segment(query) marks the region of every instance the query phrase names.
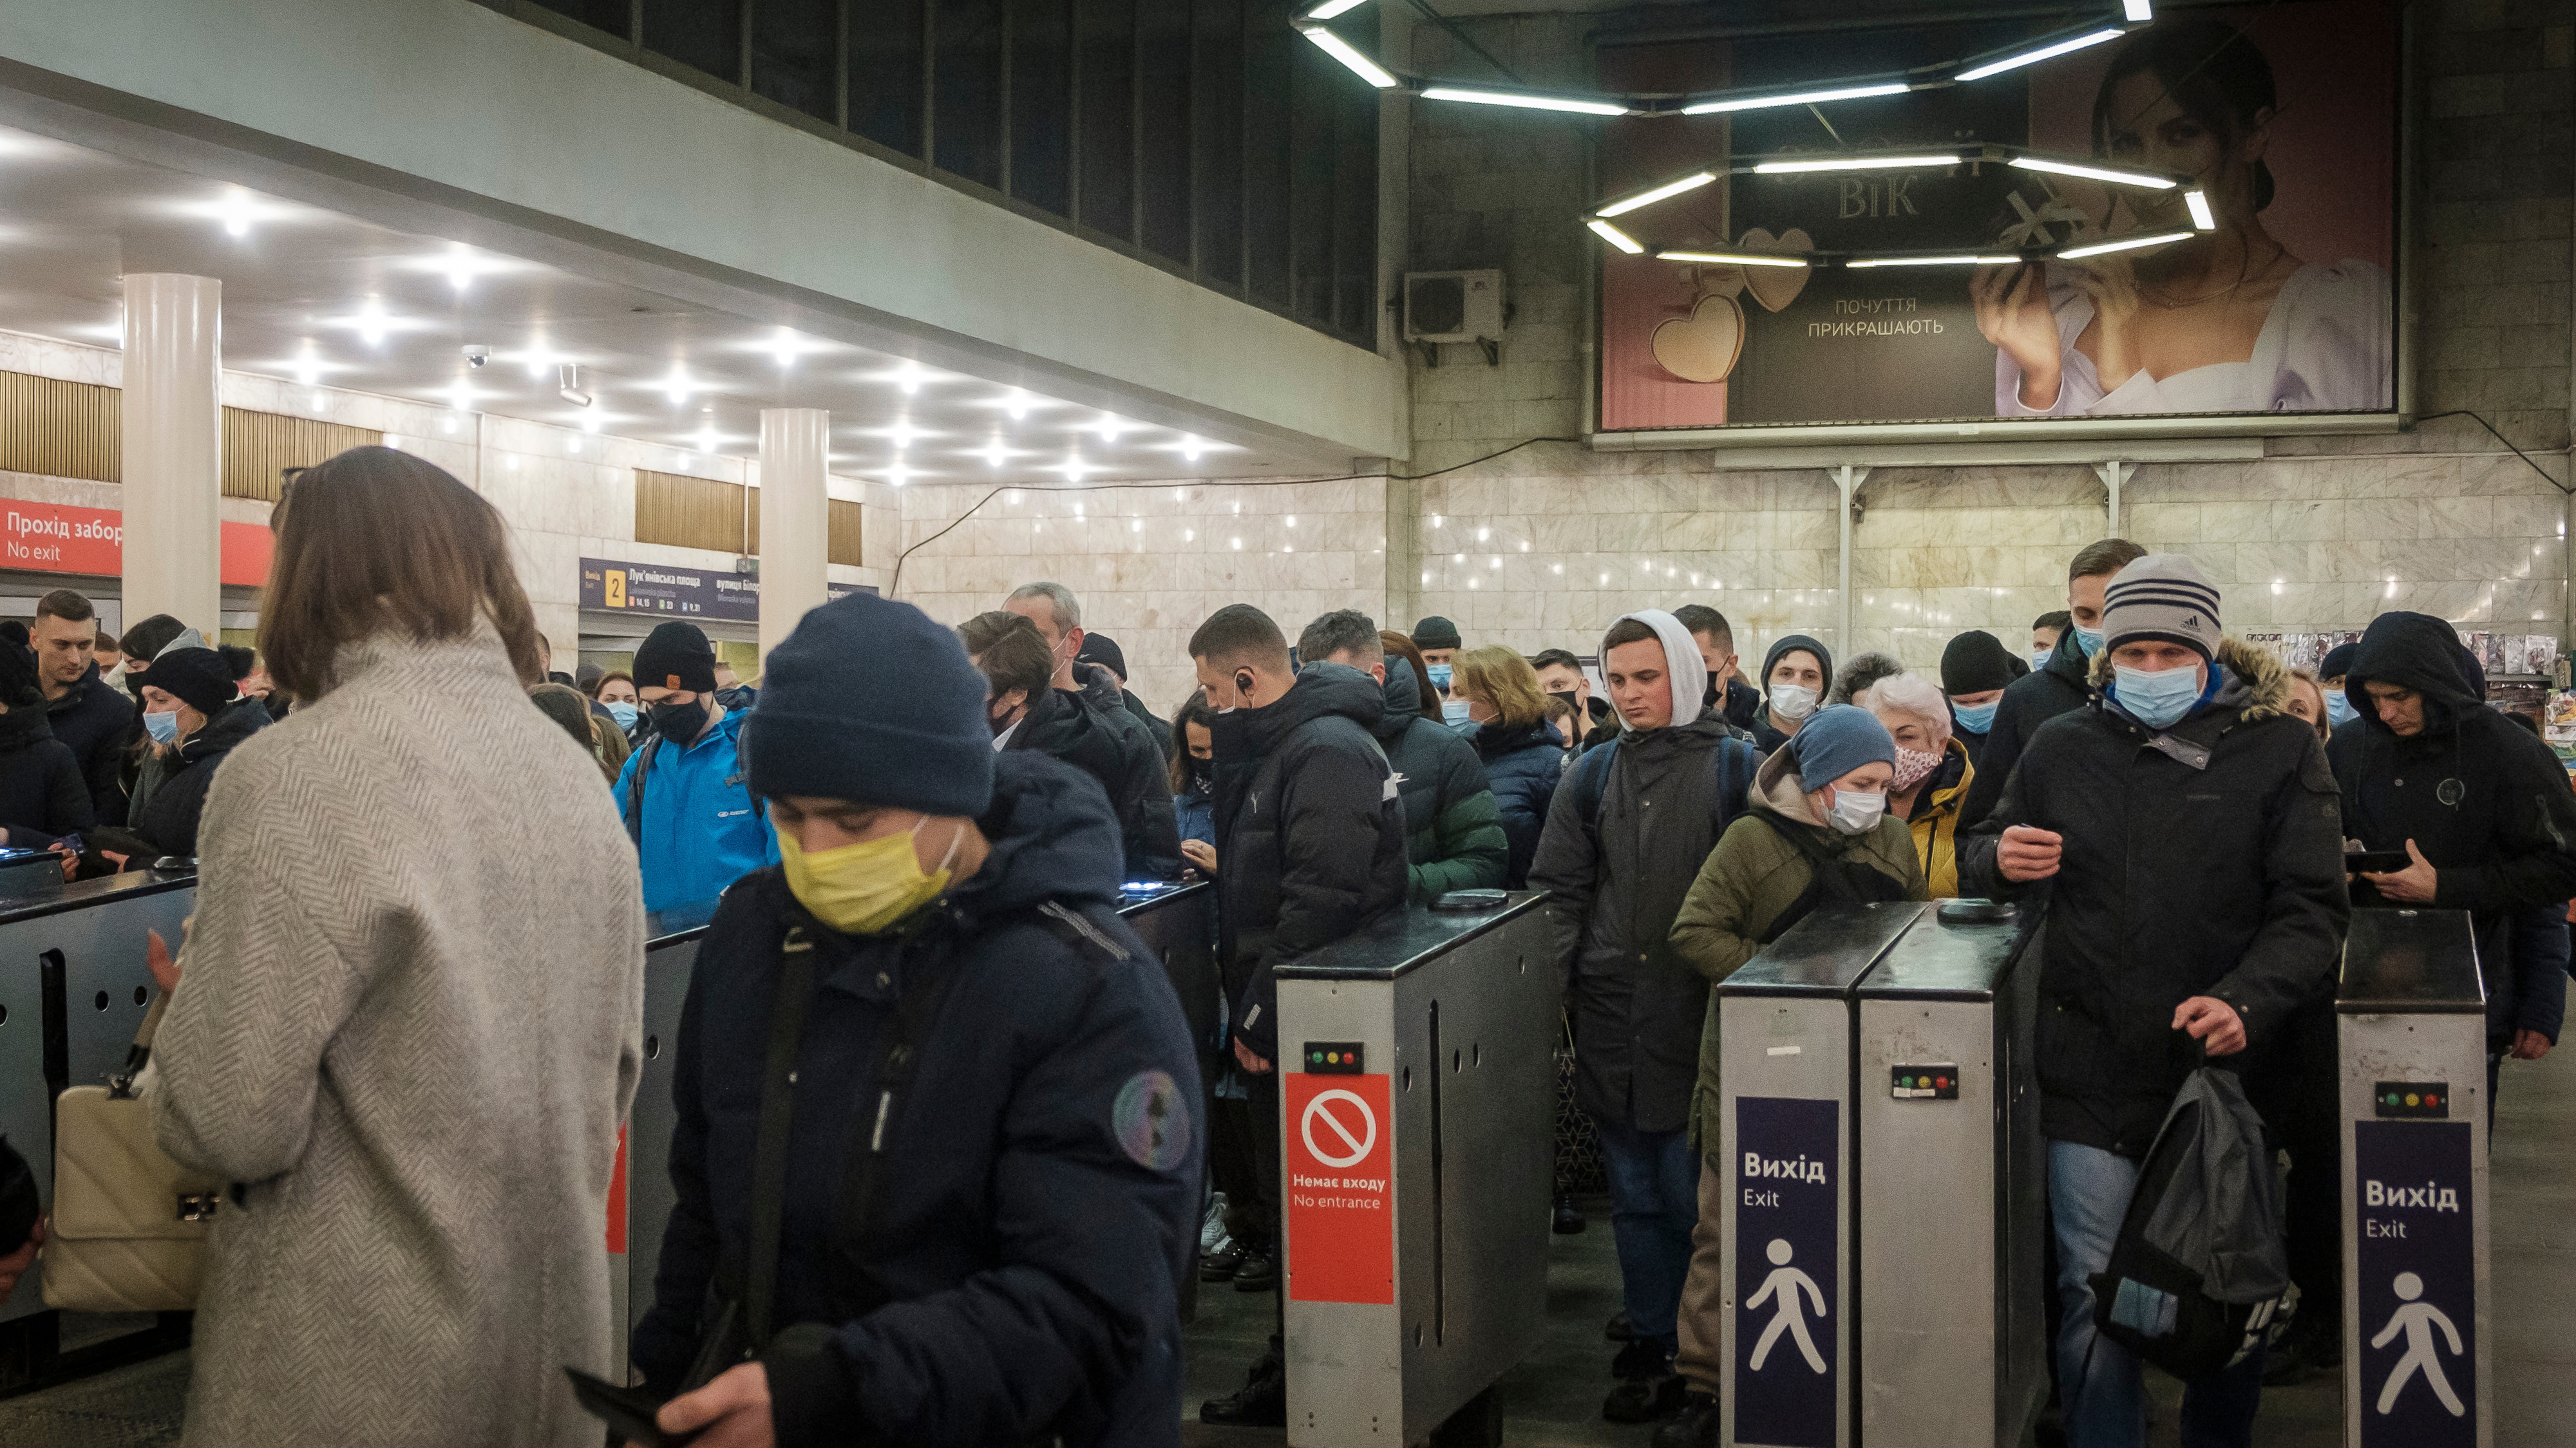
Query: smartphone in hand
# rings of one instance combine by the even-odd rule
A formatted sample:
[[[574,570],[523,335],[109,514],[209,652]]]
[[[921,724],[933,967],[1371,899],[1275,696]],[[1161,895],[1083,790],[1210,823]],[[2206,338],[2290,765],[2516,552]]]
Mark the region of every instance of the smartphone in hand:
[[[581,1407],[608,1425],[623,1441],[642,1444],[649,1448],[679,1448],[697,1438],[697,1432],[674,1435],[657,1428],[656,1413],[662,1404],[643,1389],[618,1386],[568,1365],[565,1370]]]

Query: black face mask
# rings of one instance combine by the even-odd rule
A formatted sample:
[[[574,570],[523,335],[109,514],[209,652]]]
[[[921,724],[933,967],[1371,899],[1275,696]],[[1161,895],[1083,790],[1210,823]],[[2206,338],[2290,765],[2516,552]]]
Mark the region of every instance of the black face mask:
[[[693,700],[685,703],[656,703],[650,707],[649,714],[657,734],[681,745],[692,744],[710,721],[704,700]]]
[[[1213,761],[1201,761],[1193,758],[1190,775],[1193,788],[1199,793],[1213,794]]]
[[[1020,711],[1015,708],[998,715],[988,714],[988,725],[994,738],[998,738],[1017,722]]]

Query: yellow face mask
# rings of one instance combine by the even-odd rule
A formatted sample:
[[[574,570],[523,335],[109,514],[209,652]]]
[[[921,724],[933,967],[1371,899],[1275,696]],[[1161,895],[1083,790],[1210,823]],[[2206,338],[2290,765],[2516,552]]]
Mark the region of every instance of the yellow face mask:
[[[821,923],[847,934],[882,933],[943,892],[951,880],[950,869],[964,837],[961,824],[938,869],[925,875],[920,866],[913,839],[927,821],[927,816],[910,831],[807,854],[787,829],[776,832],[785,876],[793,894]]]

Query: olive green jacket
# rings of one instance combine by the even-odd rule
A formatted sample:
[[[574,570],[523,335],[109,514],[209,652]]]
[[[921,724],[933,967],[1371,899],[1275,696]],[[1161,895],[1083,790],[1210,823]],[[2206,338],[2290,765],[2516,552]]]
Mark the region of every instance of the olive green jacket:
[[[1903,884],[1908,899],[1930,898],[1912,835],[1906,821],[1886,817],[1869,833],[1850,837],[1816,821],[1789,750],[1775,751],[1757,772],[1752,800],[1745,814],[1732,823],[1708,856],[1677,915],[1670,939],[1674,953],[1715,985],[1724,981],[1756,954],[1776,919],[1805,893],[1814,875],[1807,856],[1758,815],[1808,831],[1828,852],[1844,860],[1862,863]],[[1701,1144],[1701,1117],[1715,1111],[1719,1092],[1719,997],[1712,992],[1706,1009],[1690,1128],[1694,1144]]]

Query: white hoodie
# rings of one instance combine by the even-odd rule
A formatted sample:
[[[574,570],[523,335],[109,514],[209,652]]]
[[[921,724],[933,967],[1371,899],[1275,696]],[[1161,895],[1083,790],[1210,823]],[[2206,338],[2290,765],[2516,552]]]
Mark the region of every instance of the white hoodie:
[[[1697,719],[1707,684],[1706,668],[1691,635],[1672,613],[1651,608],[1625,614],[1613,623],[1635,620],[1646,624],[1654,630],[1666,654],[1668,684],[1672,694],[1671,722],[1679,725]],[[1606,688],[1609,645],[1605,641],[1600,650]],[[1618,714],[1614,702],[1614,716],[1619,718],[1623,733],[1632,730],[1624,715]]]

